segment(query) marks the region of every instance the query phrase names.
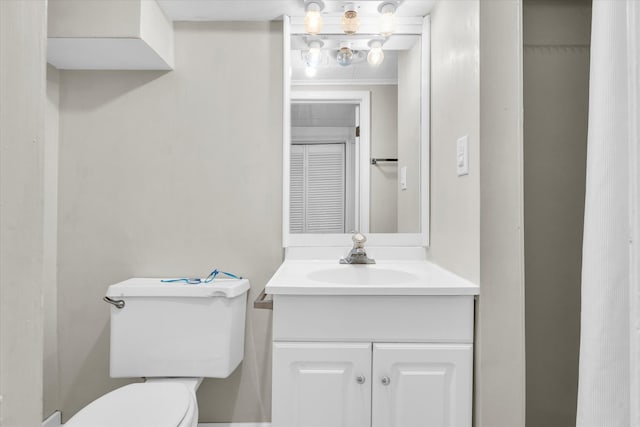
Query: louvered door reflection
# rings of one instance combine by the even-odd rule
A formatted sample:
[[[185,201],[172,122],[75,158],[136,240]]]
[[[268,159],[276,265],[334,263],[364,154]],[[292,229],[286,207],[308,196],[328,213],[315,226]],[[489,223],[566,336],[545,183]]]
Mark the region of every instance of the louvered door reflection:
[[[292,145],[290,155],[290,233],[303,233],[305,229],[305,174],[304,169],[305,145]]]
[[[290,207],[290,232],[295,233],[345,233],[345,144],[331,144],[295,144],[291,146]]]

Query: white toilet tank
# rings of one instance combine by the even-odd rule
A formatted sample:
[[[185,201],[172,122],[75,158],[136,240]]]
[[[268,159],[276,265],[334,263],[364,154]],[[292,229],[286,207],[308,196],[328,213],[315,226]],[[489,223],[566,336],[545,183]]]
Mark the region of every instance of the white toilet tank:
[[[247,279],[217,279],[207,284],[163,283],[160,279],[134,278],[109,286],[106,296],[114,300],[124,301],[124,308],[111,307],[110,372],[111,377],[205,377],[224,378],[229,376],[243,359],[247,290],[251,287]]]

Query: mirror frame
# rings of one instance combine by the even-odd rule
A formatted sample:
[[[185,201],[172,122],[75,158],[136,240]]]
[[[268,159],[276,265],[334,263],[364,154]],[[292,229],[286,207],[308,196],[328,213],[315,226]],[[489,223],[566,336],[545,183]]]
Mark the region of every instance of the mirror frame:
[[[421,115],[420,188],[420,233],[367,233],[368,245],[373,246],[396,246],[429,247],[429,204],[430,119],[430,20],[428,15],[422,19],[421,30],[419,34],[421,38],[421,76]],[[351,234],[329,234],[289,233],[290,209],[290,194],[289,181],[290,177],[291,107],[292,94],[291,81],[291,48],[292,18],[283,15],[283,154],[283,219],[282,228],[284,248],[293,247],[314,247],[351,246]],[[403,34],[417,34],[413,24],[411,32]],[[403,33],[400,28],[396,33]]]

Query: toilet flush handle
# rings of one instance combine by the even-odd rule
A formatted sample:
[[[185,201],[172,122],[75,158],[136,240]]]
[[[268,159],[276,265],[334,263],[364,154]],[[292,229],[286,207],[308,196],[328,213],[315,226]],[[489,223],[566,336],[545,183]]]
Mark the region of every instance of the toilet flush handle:
[[[116,308],[120,309],[124,308],[125,304],[125,301],[123,300],[115,300],[109,297],[105,296],[103,299],[103,301],[104,301],[115,306]]]

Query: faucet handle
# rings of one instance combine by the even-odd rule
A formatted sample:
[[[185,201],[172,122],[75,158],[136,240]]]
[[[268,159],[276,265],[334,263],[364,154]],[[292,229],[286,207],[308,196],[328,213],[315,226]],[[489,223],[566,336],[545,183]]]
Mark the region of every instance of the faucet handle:
[[[354,247],[359,248],[363,248],[364,244],[367,240],[366,236],[359,232],[357,232],[352,236],[352,240],[354,244]]]

